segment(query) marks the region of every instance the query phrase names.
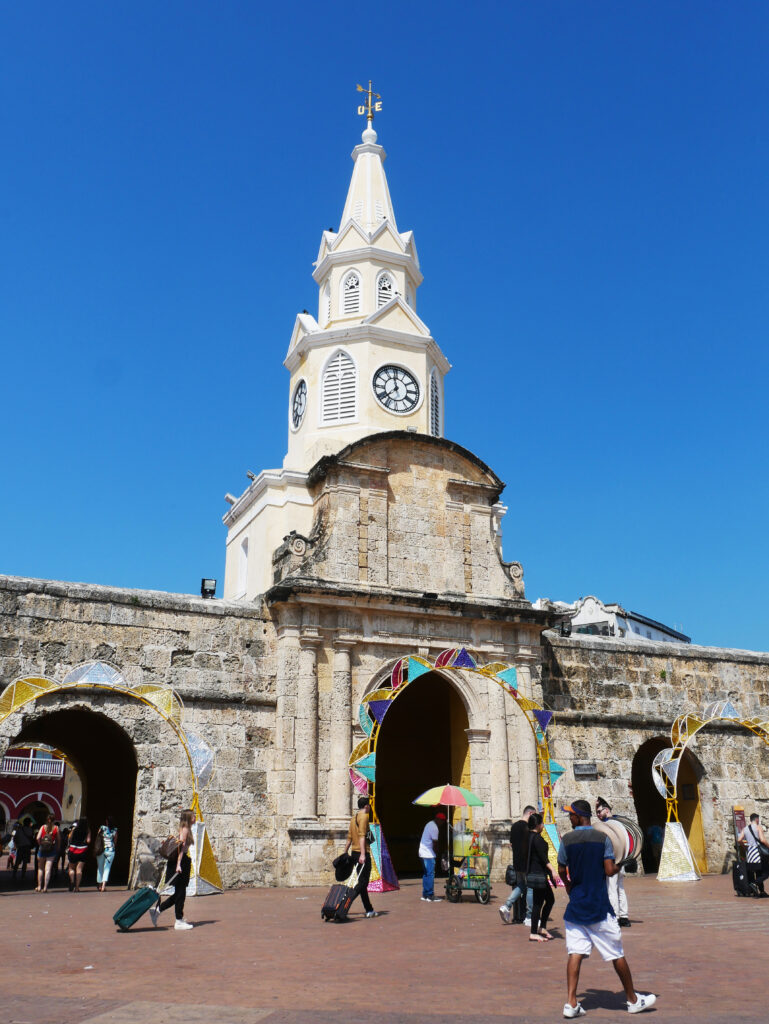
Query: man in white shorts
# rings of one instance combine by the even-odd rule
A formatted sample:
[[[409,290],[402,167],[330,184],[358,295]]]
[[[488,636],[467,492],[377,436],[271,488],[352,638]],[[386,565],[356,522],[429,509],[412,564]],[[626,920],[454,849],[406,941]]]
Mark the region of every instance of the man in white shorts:
[[[573,830],[562,837],[558,855],[559,873],[569,895],[569,904],[564,914],[566,935],[568,996],[563,1011],[564,1018],[582,1017],[586,1011],[576,997],[582,960],[595,948],[604,960],[610,960],[624,987],[628,1013],[639,1013],[655,1005],[656,995],[635,992],[629,967],[625,959],[620,929],[608,898],[606,879],[617,873],[620,867],[615,864],[613,848],[610,839],[590,826],[591,808],[587,801],[576,799],[562,808],[568,813]]]

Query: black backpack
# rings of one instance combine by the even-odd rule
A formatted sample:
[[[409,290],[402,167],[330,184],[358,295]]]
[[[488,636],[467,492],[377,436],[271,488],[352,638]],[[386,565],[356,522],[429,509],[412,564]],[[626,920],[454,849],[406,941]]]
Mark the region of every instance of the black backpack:
[[[56,837],[53,833],[45,830],[39,842],[38,851],[40,855],[47,856],[54,852],[56,845]]]

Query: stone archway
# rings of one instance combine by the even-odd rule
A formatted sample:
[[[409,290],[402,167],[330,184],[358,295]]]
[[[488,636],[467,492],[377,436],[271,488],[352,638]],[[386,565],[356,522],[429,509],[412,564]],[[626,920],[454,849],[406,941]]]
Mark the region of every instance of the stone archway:
[[[151,684],[131,685],[117,670],[102,662],[89,662],[70,671],[61,681],[40,677],[25,677],[10,684],[0,695],[0,746],[5,748],[12,737],[38,738],[47,727],[35,724],[42,719],[66,712],[94,712],[123,731],[134,754],[137,768],[131,844],[118,844],[124,855],[130,850],[129,884],[155,880],[157,845],[175,826],[180,809],[188,805],[198,813],[193,870],[188,893],[221,891],[222,883],[200,810],[199,793],[210,780],[214,765],[213,751],[198,734],[185,725],[183,704],[170,686]],[[66,751],[68,743],[58,735],[55,744]]]
[[[552,786],[564,769],[550,758],[547,731],[554,714],[519,690],[517,668],[498,662],[480,668],[474,658],[464,647],[444,650],[433,663],[420,656],[408,655],[395,662],[388,679],[380,679],[379,688],[365,694],[358,708],[358,719],[365,737],[353,750],[348,762],[351,780],[356,790],[369,795],[372,808],[372,879],[368,888],[375,890],[397,888],[398,883],[378,815],[377,794],[378,745],[384,719],[416,682],[437,670],[448,679],[462,698],[471,725],[466,734],[478,744],[479,762],[483,760],[483,770],[479,772],[479,779],[488,789],[490,780],[496,779],[497,792],[505,794],[506,818],[510,813],[509,784],[506,727],[503,707],[501,715],[489,716],[489,725],[496,728],[496,745],[494,728],[477,727],[484,719],[480,695],[496,694],[504,706],[503,694],[512,697],[525,718],[532,735],[539,801],[546,823],[546,834],[553,858],[559,842],[555,825]],[[491,748],[498,746],[501,739],[504,749],[503,756],[492,757]],[[502,778],[493,768],[502,767]],[[430,723],[422,723],[422,729],[428,728]]]
[[[419,686],[410,687],[393,707],[383,724],[377,748],[378,764],[376,787],[377,818],[386,836],[394,868],[399,876],[420,871],[418,843],[422,829],[430,816],[429,809],[414,806],[412,801],[428,788],[451,781],[470,787],[470,750],[467,737],[468,717],[464,703],[450,681],[437,671],[420,677]]]
[[[72,707],[46,711],[30,716],[12,743],[20,745],[25,742],[45,743],[60,749],[71,761],[79,775],[83,789],[81,816],[88,818],[93,834],[110,814],[118,829],[118,843],[110,880],[119,884],[128,883],[134,827],[134,810],[138,764],[133,742],[124,729],[103,713],[84,707]],[[69,818],[64,807],[62,815]]]

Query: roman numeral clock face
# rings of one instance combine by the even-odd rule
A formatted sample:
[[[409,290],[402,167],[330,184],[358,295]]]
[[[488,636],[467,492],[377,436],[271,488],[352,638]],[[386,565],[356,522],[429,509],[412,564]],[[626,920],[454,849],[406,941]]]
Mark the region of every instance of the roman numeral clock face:
[[[420,394],[419,383],[411,373],[401,367],[390,365],[386,365],[377,370],[373,379],[373,387],[376,398],[382,406],[394,413],[407,413],[413,410],[419,402]]]

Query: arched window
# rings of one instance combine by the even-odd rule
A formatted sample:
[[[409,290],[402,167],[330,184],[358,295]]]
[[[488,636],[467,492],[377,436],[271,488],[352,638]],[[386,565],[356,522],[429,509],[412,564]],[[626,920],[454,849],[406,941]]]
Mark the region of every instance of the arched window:
[[[432,435],[437,437],[441,436],[440,407],[439,385],[436,373],[433,371],[430,378],[430,431]]]
[[[389,273],[383,272],[379,277],[377,281],[377,308],[380,308],[390,301],[394,294],[394,285],[393,280]]]
[[[327,280],[321,295],[320,306],[320,324],[323,328],[331,321],[331,301],[330,284]]]
[[[321,409],[322,423],[327,424],[353,420],[356,416],[356,371],[354,362],[347,354],[339,350],[332,357],[327,364],[323,375]]]
[[[344,316],[360,312],[360,294],[361,288],[360,281],[360,277],[357,271],[351,271],[345,276],[342,287],[342,307]]]

